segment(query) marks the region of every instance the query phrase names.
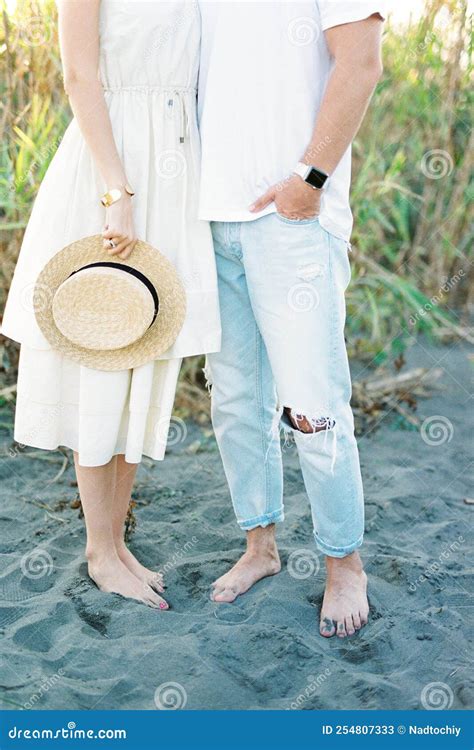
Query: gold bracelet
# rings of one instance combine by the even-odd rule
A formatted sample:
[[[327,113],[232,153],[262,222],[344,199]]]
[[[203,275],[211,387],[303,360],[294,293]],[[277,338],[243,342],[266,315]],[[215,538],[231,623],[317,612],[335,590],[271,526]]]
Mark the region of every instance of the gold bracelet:
[[[122,190],[118,188],[112,188],[104,194],[101,198],[101,204],[105,207],[109,207],[120,200],[123,196]],[[133,197],[135,193],[128,183],[124,185],[123,189],[128,196]]]

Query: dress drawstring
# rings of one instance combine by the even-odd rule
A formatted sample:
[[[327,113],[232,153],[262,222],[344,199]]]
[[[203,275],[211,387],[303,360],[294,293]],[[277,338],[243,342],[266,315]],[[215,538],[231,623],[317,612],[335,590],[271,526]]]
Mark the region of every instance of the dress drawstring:
[[[174,91],[175,95],[178,99],[180,108],[180,136],[179,141],[182,145],[184,143],[189,131],[189,122],[186,108],[186,104],[185,97],[182,92],[178,91]]]
[[[189,120],[186,108],[186,101],[184,93],[176,89],[173,93],[175,98],[179,101],[180,132],[179,141],[182,145],[189,133]],[[175,99],[171,98],[168,102],[168,107],[174,107]]]
[[[189,120],[186,101],[186,95],[192,92],[196,92],[195,88],[171,89],[165,89],[161,87],[145,86],[111,86],[103,85],[104,92],[116,93],[127,92],[138,92],[149,93],[165,91],[172,93],[172,97],[167,100],[169,116],[171,116],[174,109],[175,99],[177,99],[179,103],[180,129],[179,141],[182,145],[189,135]]]

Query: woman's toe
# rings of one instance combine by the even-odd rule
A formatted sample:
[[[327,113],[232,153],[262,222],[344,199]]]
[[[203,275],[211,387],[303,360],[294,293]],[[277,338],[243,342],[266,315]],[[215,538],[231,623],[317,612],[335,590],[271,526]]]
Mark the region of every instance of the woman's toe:
[[[163,610],[170,608],[167,602],[153,590],[150,586],[146,586],[145,594],[145,598],[147,603],[154,608]]]
[[[149,580],[148,581],[148,585],[154,590],[160,593],[164,593],[164,587],[160,579],[154,577]]]

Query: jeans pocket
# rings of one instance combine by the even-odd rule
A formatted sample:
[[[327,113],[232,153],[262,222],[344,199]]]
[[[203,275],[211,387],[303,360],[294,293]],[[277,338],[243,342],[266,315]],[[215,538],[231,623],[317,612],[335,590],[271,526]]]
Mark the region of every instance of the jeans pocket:
[[[330,253],[333,271],[336,275],[337,281],[341,284],[343,289],[346,290],[351,280],[352,270],[349,254],[350,244],[345,240],[329,233],[326,229],[325,231],[329,240]]]
[[[301,219],[294,219],[288,218],[282,215],[275,211],[276,218],[283,223],[290,225],[299,226],[304,226],[310,224],[317,223],[319,220],[319,214],[314,217]]]

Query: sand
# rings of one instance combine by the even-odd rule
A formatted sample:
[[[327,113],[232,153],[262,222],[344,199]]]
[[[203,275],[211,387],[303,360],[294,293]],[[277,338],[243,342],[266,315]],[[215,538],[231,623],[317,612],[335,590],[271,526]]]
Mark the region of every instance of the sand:
[[[2,688],[4,709],[151,709],[173,707],[188,709],[422,709],[432,704],[457,710],[470,707],[468,622],[473,600],[467,579],[471,506],[463,501],[473,494],[468,465],[472,459],[472,433],[469,422],[469,358],[464,345],[441,348],[420,344],[409,353],[408,365],[444,368],[443,389],[419,404],[420,417],[443,417],[444,441],[433,429],[423,439],[419,430],[402,429],[398,419],[386,416],[377,430],[359,439],[366,496],[366,541],[363,551],[370,583],[371,620],[362,633],[348,640],[324,639],[317,634],[318,612],[323,595],[324,567],[313,547],[309,512],[294,446],[285,450],[286,520],[277,533],[284,568],[279,575],[261,582],[234,604],[216,604],[209,600],[209,584],[235,560],[244,547],[243,535],[236,526],[216,445],[210,433],[188,423],[186,441],[174,447],[164,463],[141,466],[137,488],[137,527],[131,547],[140,559],[166,571],[171,611],[161,613],[112,595],[101,594],[88,579],[83,558],[84,524],[70,504],[75,495],[71,464],[59,480],[52,483],[63,462],[62,454],[11,450],[11,408],[2,410],[1,499],[1,570]]]

